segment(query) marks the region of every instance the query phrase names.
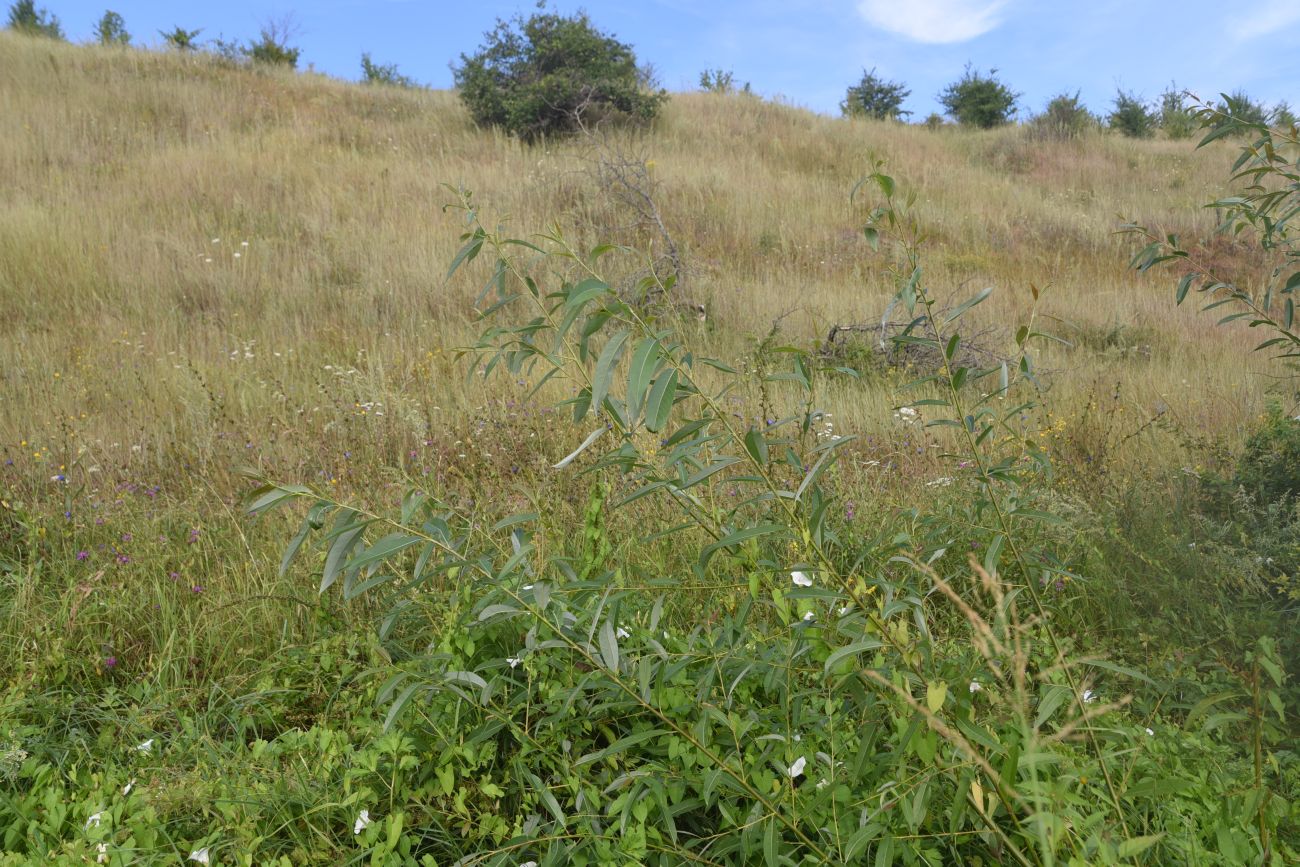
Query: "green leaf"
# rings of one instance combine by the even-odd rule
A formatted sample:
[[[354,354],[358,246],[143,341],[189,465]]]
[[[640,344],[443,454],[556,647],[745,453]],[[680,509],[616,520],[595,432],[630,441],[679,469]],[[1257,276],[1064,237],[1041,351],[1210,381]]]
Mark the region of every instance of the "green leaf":
[[[879,649],[883,646],[883,642],[876,639],[866,639],[838,649],[829,654],[824,665],[824,674],[829,675],[840,662],[848,657],[862,653]]]
[[[647,429],[653,432],[660,432],[668,422],[676,395],[678,375],[676,370],[666,370],[656,378],[647,401],[645,422]]]
[[[1131,858],[1145,851],[1158,842],[1166,835],[1156,834],[1137,837],[1121,842],[1118,847],[1118,857],[1123,858]]]
[[[588,435],[580,445],[572,452],[556,464],[552,465],[552,469],[560,470],[566,467],[584,451],[589,447],[603,434],[609,429],[606,427],[600,427]]]
[[[633,426],[639,419],[658,360],[660,344],[658,338],[644,338],[635,349],[629,366],[626,399],[628,424]]]
[[[602,626],[599,635],[600,651],[602,660],[607,668],[613,672],[618,673],[619,657],[619,650],[614,625],[611,620],[606,619]]]
[[[722,549],[732,547],[748,540],[784,531],[786,530],[785,526],[780,524],[764,524],[736,531],[706,546],[701,552],[699,559],[700,568],[706,567],[713,554]]]
[[[335,537],[327,555],[318,592],[324,593],[337,579],[346,562],[348,555],[360,538],[366,526],[361,524],[341,532]]]
[[[611,384],[614,370],[618,363],[629,335],[628,331],[624,329],[619,331],[606,343],[597,361],[592,383],[592,396],[591,405],[592,409],[598,411],[602,404]]]

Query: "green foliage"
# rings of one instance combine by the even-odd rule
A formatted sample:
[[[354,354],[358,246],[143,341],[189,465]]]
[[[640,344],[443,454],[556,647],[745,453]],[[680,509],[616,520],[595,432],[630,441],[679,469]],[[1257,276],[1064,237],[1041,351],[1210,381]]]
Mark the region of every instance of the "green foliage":
[[[1192,111],[1187,102],[1188,98],[1187,94],[1177,88],[1176,84],[1172,84],[1160,95],[1158,122],[1160,128],[1168,138],[1178,140],[1190,137],[1198,128]]]
[[[701,90],[711,93],[726,94],[737,92],[748,94],[752,93],[751,85],[748,81],[738,88],[736,84],[734,73],[730,70],[716,69],[706,69],[700,73],[699,84]]]
[[[1239,89],[1229,94],[1222,94],[1222,101],[1215,106],[1222,113],[1230,116],[1235,120],[1247,125],[1263,125],[1269,123],[1272,114],[1262,101],[1255,101],[1245,90]]]
[[[291,21],[287,20],[269,22],[262,27],[258,39],[250,43],[244,51],[246,55],[253,63],[271,66],[285,66],[291,68],[296,68],[302,49],[290,45],[289,41],[293,38],[294,27]]]
[[[1278,103],[1273,110],[1271,118],[1271,123],[1284,129],[1288,129],[1297,125],[1297,117],[1288,102],[1284,100]]]
[[[197,38],[203,29],[188,30],[176,25],[171,31],[159,31],[169,48],[184,52],[193,51],[198,48]]]
[[[461,54],[461,63],[452,70],[460,96],[477,124],[496,126],[529,142],[548,136],[564,134],[608,120],[647,121],[654,117],[667,94],[652,87],[648,75],[638,68],[632,47],[595,28],[584,12],[569,17],[540,10],[526,19],[518,16],[512,21],[499,20],[496,28],[485,35],[484,44],[472,55]]]
[[[875,70],[864,71],[861,80],[847,89],[846,95],[840,106],[842,113],[847,117],[865,117],[877,119],[902,119],[912,113],[901,109],[902,103],[912,92],[900,82],[890,81],[876,75]]]
[[[1239,461],[1233,483],[1261,504],[1280,503],[1300,496],[1300,419],[1285,415],[1279,405],[1274,403],[1269,409],[1264,421],[1247,441],[1245,449]]]
[[[102,45],[126,45],[130,43],[131,37],[129,33],[125,28],[124,21],[121,15],[111,10],[107,10],[96,24],[94,31],[96,41]]]
[[[962,78],[948,86],[938,97],[948,114],[962,124],[983,129],[989,129],[1008,123],[1014,114],[1019,95],[995,77],[998,70],[992,69],[985,75],[967,64]]]
[[[364,84],[391,86],[405,88],[412,88],[417,87],[416,82],[409,77],[400,73],[396,64],[375,64],[368,53],[361,54],[362,80]]]
[[[1088,131],[1098,126],[1098,120],[1081,101],[1079,91],[1072,94],[1062,93],[1052,98],[1042,113],[1033,118],[1032,128],[1037,134],[1051,139],[1064,140],[1076,139]]]
[[[27,35],[38,36],[60,40],[65,38],[61,23],[57,17],[43,8],[37,9],[33,0],[16,0],[10,6],[8,18],[8,29]]]
[[[1113,108],[1108,117],[1110,128],[1118,131],[1127,137],[1134,138],[1148,138],[1153,135],[1158,119],[1147,104],[1139,97],[1130,92],[1118,90],[1114,99]]]

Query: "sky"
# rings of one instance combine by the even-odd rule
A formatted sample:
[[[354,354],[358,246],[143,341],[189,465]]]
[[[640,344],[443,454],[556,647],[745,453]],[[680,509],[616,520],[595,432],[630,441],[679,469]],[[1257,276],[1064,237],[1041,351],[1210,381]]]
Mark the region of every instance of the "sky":
[[[1223,0],[1092,0],[751,0],[553,0],[550,7],[567,14],[583,8],[599,28],[634,46],[639,61],[653,65],[663,86],[671,90],[695,89],[702,69],[726,69],[763,95],[822,112],[835,113],[846,89],[869,68],[912,89],[904,105],[918,119],[941,109],[936,96],[970,64],[980,70],[998,69],[998,77],[1019,93],[1022,116],[1040,111],[1053,95],[1078,92],[1093,111],[1106,111],[1119,87],[1152,101],[1172,83],[1208,99],[1238,88],[1271,106],[1282,99],[1300,107],[1300,0],[1259,0],[1250,14]],[[106,4],[121,15],[137,43],[158,44],[158,31],[176,26],[204,29],[199,39],[255,37],[265,21],[293,17],[303,65],[337,77],[357,79],[361,52],[369,52],[377,63],[396,63],[402,73],[433,87],[451,87],[450,65],[463,52],[472,52],[498,18],[531,13],[537,5],[529,0],[298,0],[228,0],[200,3],[163,0],[43,0],[73,40],[88,39]]]

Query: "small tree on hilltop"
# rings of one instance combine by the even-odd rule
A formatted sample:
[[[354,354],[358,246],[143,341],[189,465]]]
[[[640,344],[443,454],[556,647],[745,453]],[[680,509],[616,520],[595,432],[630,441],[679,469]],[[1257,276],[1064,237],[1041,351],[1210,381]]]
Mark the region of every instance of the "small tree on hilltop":
[[[1187,94],[1179,89],[1172,82],[1168,89],[1161,94],[1158,117],[1158,125],[1169,139],[1183,139],[1189,137],[1197,128],[1197,123],[1187,102]]]
[[[996,78],[997,69],[991,69],[986,76],[967,63],[962,78],[947,87],[938,98],[949,114],[961,124],[986,129],[1006,124],[1015,112],[1019,95]]]
[[[102,45],[126,45],[130,43],[130,34],[126,31],[122,16],[115,11],[107,10],[96,24],[94,31],[96,41]]]
[[[1108,117],[1109,126],[1130,138],[1148,138],[1152,136],[1156,125],[1156,117],[1142,99],[1130,92],[1118,90],[1114,100],[1114,107]]]
[[[1098,120],[1081,101],[1079,91],[1072,95],[1067,93],[1059,94],[1050,100],[1043,113],[1033,118],[1033,129],[1043,136],[1059,139],[1074,139],[1098,124]]]
[[[712,93],[727,94],[737,91],[734,73],[730,70],[714,69],[707,69],[700,73],[699,82],[701,90]],[[739,89],[740,93],[748,94],[752,92],[751,83],[745,82]]]
[[[398,72],[397,64],[378,64],[373,62],[369,53],[363,53],[361,57],[362,75],[362,82],[366,84],[392,86],[404,88],[412,88],[417,87],[416,81]]]
[[[297,28],[292,19],[286,18],[281,20],[268,22],[262,27],[258,40],[249,44],[244,53],[254,62],[268,65],[296,67],[302,49],[288,45],[290,41],[296,34]]]
[[[878,119],[899,119],[911,115],[910,111],[901,110],[901,104],[912,92],[902,83],[884,79],[876,75],[874,67],[871,71],[864,70],[861,80],[847,89],[845,98],[840,107],[844,117],[866,117]]]
[[[485,35],[485,42],[474,55],[461,55],[461,63],[452,69],[461,98],[476,123],[498,127],[529,142],[553,134],[569,133],[606,117],[646,121],[654,118],[667,93],[657,90],[638,67],[631,47],[596,29],[584,12],[568,17],[540,10],[527,19],[518,16],[512,21],[498,20],[497,27]]]
[[[18,0],[9,7],[8,28],[16,32],[28,35],[45,37],[60,40],[64,40],[64,33],[58,18],[43,8],[38,10],[35,6],[34,0]]]
[[[1223,94],[1223,101],[1215,106],[1220,111],[1246,124],[1267,124],[1270,120],[1271,113],[1262,102],[1258,102],[1253,99],[1242,89],[1238,89],[1229,94]]]
[[[186,52],[196,50],[198,46],[197,38],[203,29],[188,30],[176,25],[171,31],[158,31],[169,48]]]
[[[1297,125],[1297,117],[1287,101],[1283,100],[1276,105],[1272,113],[1272,125],[1285,129]]]

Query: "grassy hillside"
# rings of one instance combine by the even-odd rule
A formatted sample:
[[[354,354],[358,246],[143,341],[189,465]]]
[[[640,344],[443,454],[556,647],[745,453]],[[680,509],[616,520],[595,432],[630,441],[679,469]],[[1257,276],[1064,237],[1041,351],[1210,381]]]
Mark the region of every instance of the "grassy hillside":
[[[366,804],[395,842],[391,859],[477,852],[468,840],[511,840],[524,807],[492,798],[498,766],[461,734],[380,735],[387,704],[375,700],[397,650],[372,636],[379,605],[316,592],[323,555],[280,573],[280,555],[294,528],[280,516],[246,517],[244,467],[381,510],[416,483],[488,523],[508,512],[535,508],[558,550],[590,551],[579,530],[608,536],[622,575],[689,575],[696,553],[637,536],[661,516],[648,508],[603,517],[592,478],[547,470],[587,433],[530,401],[514,377],[470,378],[457,352],[480,333],[474,301],[490,269],[482,260],[448,279],[463,226],[447,185],[471,189],[487,221],[525,234],[558,226],[577,244],[662,245],[596,182],[593,144],[570,140],[532,148],[472,125],[452,92],[367,88],[320,77],[223,66],[213,58],[63,45],[0,34],[0,561],[3,566],[0,743],[26,794],[12,797],[4,849],[84,862],[105,839],[126,863],[149,863],[207,844],[232,863],[247,853],[288,863],[341,863],[384,835],[347,833]],[[1068,517],[1037,540],[1081,580],[1061,587],[1053,605],[1070,648],[1161,669],[1161,690],[1137,698],[1130,726],[1179,726],[1260,635],[1283,634],[1268,552],[1295,540],[1258,539],[1205,507],[1206,487],[1225,482],[1270,399],[1293,400],[1249,334],[1172,304],[1172,276],[1128,271],[1132,243],[1114,232],[1124,217],[1180,234],[1211,260],[1251,268],[1251,248],[1213,236],[1214,215],[1200,206],[1220,193],[1233,148],[1097,134],[1066,142],[1037,139],[1023,127],[981,132],[834,119],[740,95],[675,94],[653,129],[606,143],[646,157],[659,209],[688,266],[679,299],[706,310],[670,323],[695,345],[745,373],[772,362],[761,341],[818,349],[833,325],[879,323],[896,291],[888,249],[873,251],[860,233],[868,208],[849,193],[878,160],[918,199],[927,279],[945,306],[994,286],[967,328],[987,353],[1011,356],[1014,331],[1040,289],[1039,324],[1065,341],[1043,347],[1040,405],[1021,417],[1022,437],[1042,445],[1057,467],[1033,501]],[[885,538],[958,572],[987,529],[962,503],[947,439],[899,425],[914,370],[882,364],[864,339],[834,360],[862,374],[832,379],[819,397],[837,433],[858,433],[831,482],[844,535],[865,550]],[[712,573],[668,602],[667,626],[678,635],[734,616],[745,580]],[[1186,742],[1164,742],[1168,756],[1197,750],[1201,778],[1234,786],[1250,775],[1240,736],[1188,727]],[[452,654],[456,582],[447,578],[450,607],[427,610],[422,643]],[[762,388],[753,377],[733,394],[736,418],[755,415]],[[441,788],[454,762],[473,792]],[[1192,851],[1216,831],[1184,828]],[[614,268],[623,277],[640,267],[631,256]],[[138,778],[136,795],[111,795]]]

